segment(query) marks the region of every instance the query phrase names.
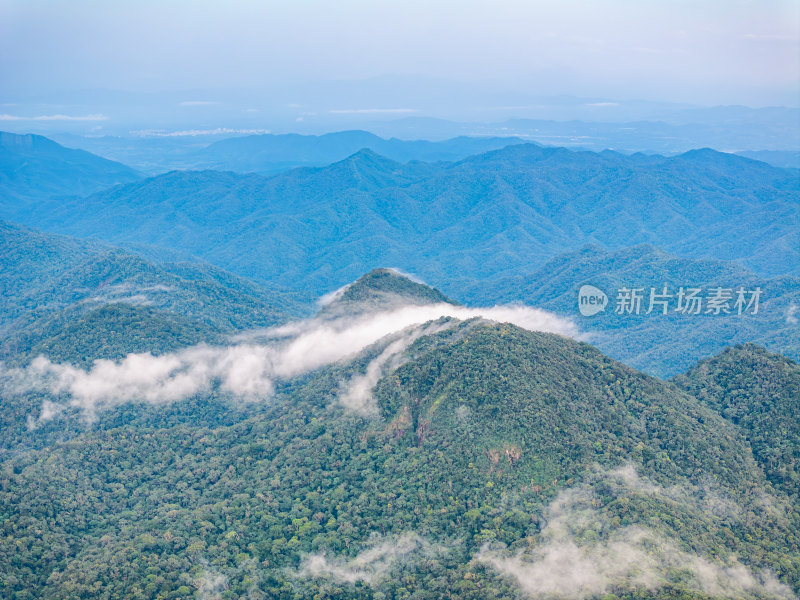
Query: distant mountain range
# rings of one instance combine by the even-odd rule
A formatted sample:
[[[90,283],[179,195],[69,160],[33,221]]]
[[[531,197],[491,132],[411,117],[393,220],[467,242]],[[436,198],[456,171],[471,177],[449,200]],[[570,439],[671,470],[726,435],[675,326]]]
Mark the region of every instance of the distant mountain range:
[[[265,289],[241,278],[206,264],[190,263],[152,263],[136,255],[104,244],[45,234],[0,221],[0,294],[4,298],[0,310],[0,329],[3,333],[0,354],[7,360],[27,360],[40,354],[88,365],[96,358],[120,358],[131,352],[164,352],[204,341],[221,341],[229,334],[240,330],[274,325],[302,312],[291,294]]]
[[[758,160],[780,167],[800,169],[800,151],[777,151],[763,150],[761,151],[743,151],[738,153],[739,155]]]
[[[593,245],[558,256],[534,272],[509,276],[493,281],[491,285],[477,284],[470,294],[482,303],[517,301],[538,306],[575,319],[582,331],[589,333],[591,341],[609,355],[636,368],[664,377],[686,371],[701,357],[714,355],[730,345],[755,342],[796,360],[800,359],[800,329],[797,318],[800,307],[800,277],[793,275],[764,278],[735,263],[715,260],[697,260],[675,257],[652,246],[644,245],[610,252]],[[678,311],[677,298],[680,288],[700,290],[699,296],[705,300],[718,288],[729,290],[728,313],[706,314],[707,304],[702,307],[699,314],[683,314]],[[586,318],[579,313],[578,294],[582,285],[591,285],[607,293],[609,303],[603,312]],[[634,313],[617,313],[619,289],[641,289],[641,307]],[[761,290],[756,315],[751,308],[740,315],[734,305],[737,289],[744,289],[748,302],[751,293]],[[649,298],[652,290],[659,297],[667,287],[667,314],[663,314],[663,305],[656,304],[649,313]]]
[[[215,172],[175,172],[106,190],[86,198],[38,203],[36,211],[15,215],[22,223],[83,237],[97,237],[119,244],[149,244],[187,252],[253,280],[289,287],[299,282],[312,293],[327,292],[375,267],[400,265],[458,297],[475,283],[522,271],[530,272],[560,253],[592,243],[615,249],[648,242],[677,255],[738,261],[765,277],[800,272],[800,205],[797,172],[705,149],[671,157],[582,152],[518,144],[453,163],[397,163],[366,149],[323,168],[294,170],[271,178]]]
[[[385,139],[365,131],[352,130],[318,135],[280,134],[237,135],[233,134],[168,136],[90,137],[62,134],[56,138],[67,147],[78,147],[129,164],[146,173],[154,175],[177,169],[211,169],[270,175],[302,166],[322,166],[342,160],[364,148],[401,162],[414,160],[435,162],[459,160],[468,156],[524,142],[508,135],[460,137],[438,141]]]
[[[671,157],[582,152],[517,144],[454,162],[397,162],[366,149],[324,167],[296,169],[273,177],[217,171],[174,172],[113,187],[85,198],[48,197],[49,186],[1,207],[2,215],[38,227],[127,246],[129,253],[95,250],[127,273],[142,259],[174,274],[174,262],[199,259],[273,289],[293,290],[294,296],[281,295],[266,302],[294,314],[308,310],[313,298],[326,294],[372,269],[389,265],[411,271],[455,297],[473,303],[524,301],[573,317],[605,352],[636,367],[665,377],[683,371],[697,359],[717,353],[728,343],[756,342],[792,357],[800,357],[800,342],[793,316],[800,299],[798,279],[800,260],[800,179],[796,172],[708,149]],[[622,285],[687,286],[763,289],[760,315],[691,318],[674,314],[661,317],[602,314],[587,320],[576,313],[577,288],[587,282],[613,293]],[[255,161],[275,160],[280,144],[296,144],[297,157],[318,160],[344,141],[396,144],[361,132],[321,138],[262,136],[222,141],[219,148],[262,148],[266,153]],[[41,162],[45,174],[72,152],[45,144]],[[421,152],[448,146],[410,143],[393,147]],[[143,315],[155,308],[149,305],[123,309]],[[214,322],[217,332],[237,324]],[[108,165],[100,160],[98,174]]]
[[[798,166],[784,163],[789,153],[796,153],[800,147],[800,108],[781,107],[753,109],[741,106],[728,106],[640,112],[623,103],[594,102],[583,107],[588,114],[577,116],[564,113],[556,117],[497,119],[467,122],[415,116],[389,121],[375,121],[363,127],[383,137],[444,139],[456,136],[488,136],[507,135],[542,144],[597,151],[612,149],[626,153],[639,152],[673,154],[704,147],[709,147],[728,152],[775,151],[772,155],[767,152],[761,160],[782,162],[778,166]]]
[[[460,160],[474,154],[480,154],[523,142],[520,138],[506,137],[461,137],[435,142],[423,140],[407,141],[394,138],[384,139],[365,131],[346,131],[317,136],[292,134],[276,135],[259,135],[231,138],[214,143],[187,158],[194,168],[199,168],[270,174],[301,166],[322,166],[343,160],[362,149],[367,149],[398,162],[407,162],[415,160],[429,162]]]
[[[131,182],[141,178],[140,174],[123,164],[104,159],[85,151],[66,148],[45,137],[30,134],[22,135],[0,132],[0,208],[6,216],[36,209],[35,200],[57,196],[83,196],[117,184]]]
[[[6,129],[44,134],[70,147],[78,147],[131,165],[150,174],[188,166],[172,162],[178,155],[226,136],[243,135],[268,128],[273,133],[293,132],[316,135],[345,130],[366,130],[385,138],[441,140],[462,136],[481,137],[519,136],[528,141],[600,151],[610,148],[624,152],[677,153],[704,146],[726,151],[800,150],[800,113],[796,98],[787,99],[788,107],[705,106],[659,101],[628,100],[620,98],[535,94],[484,89],[467,84],[410,76],[388,76],[359,81],[329,81],[310,84],[275,86],[268,91],[222,90],[167,91],[148,93],[94,90],[20,98],[0,89],[0,101],[15,106],[7,110],[21,116],[34,116],[42,105],[65,114],[101,114],[111,117],[101,122],[24,120],[3,122]],[[198,101],[187,100],[187,95],[203,97]]]

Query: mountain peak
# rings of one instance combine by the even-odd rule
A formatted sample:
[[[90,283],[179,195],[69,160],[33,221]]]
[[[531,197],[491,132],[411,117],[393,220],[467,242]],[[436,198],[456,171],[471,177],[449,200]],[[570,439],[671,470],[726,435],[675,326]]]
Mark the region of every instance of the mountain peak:
[[[751,443],[755,457],[772,483],[792,495],[800,494],[800,423],[796,417],[800,395],[800,365],[790,359],[752,343],[747,343],[728,348],[714,357],[701,361],[684,375],[673,378],[675,384],[720,414],[738,428]]]
[[[368,147],[364,147],[340,162],[353,162],[366,163],[371,165],[390,166],[399,168],[401,164],[378,153]]]
[[[417,179],[414,175],[416,169],[395,161],[365,147],[344,159],[325,167],[320,168],[318,172],[324,172],[331,182],[331,186],[356,189],[364,191],[370,191],[398,184],[405,185]]]
[[[364,275],[352,283],[323,297],[323,312],[356,311],[371,310],[411,304],[415,305],[436,304],[441,303],[458,304],[438,290],[414,279],[394,269],[384,268],[377,268]]]

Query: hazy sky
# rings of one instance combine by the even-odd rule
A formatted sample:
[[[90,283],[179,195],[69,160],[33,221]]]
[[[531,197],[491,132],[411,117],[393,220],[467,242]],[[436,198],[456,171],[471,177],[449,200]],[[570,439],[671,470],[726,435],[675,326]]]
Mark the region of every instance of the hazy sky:
[[[76,89],[106,88],[139,91],[187,89],[257,88],[320,80],[359,79],[385,75],[417,75],[545,95],[560,94],[693,102],[705,104],[800,105],[800,3],[796,0],[564,0],[549,2],[514,0],[473,1],[469,0],[408,0],[392,2],[349,0],[326,2],[309,0],[216,2],[180,0],[0,0],[0,88],[4,94],[22,95]]]

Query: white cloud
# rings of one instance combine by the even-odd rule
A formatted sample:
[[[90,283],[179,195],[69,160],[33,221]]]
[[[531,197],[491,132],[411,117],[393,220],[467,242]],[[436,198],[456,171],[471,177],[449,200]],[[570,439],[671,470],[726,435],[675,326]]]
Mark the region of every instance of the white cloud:
[[[108,120],[108,116],[101,114],[91,114],[83,116],[72,116],[60,114],[35,116],[31,117],[6,114],[0,114],[0,121],[104,121]]]
[[[452,326],[452,323],[440,324],[434,323],[426,326],[412,327],[405,331],[400,338],[388,344],[384,350],[374,359],[369,363],[364,374],[353,376],[343,387],[338,396],[339,402],[347,408],[365,415],[377,415],[378,409],[373,397],[373,391],[378,381],[387,369],[392,370],[400,366],[400,355],[415,341],[422,336],[431,335]]]
[[[198,591],[198,597],[202,600],[221,600],[223,593],[229,589],[228,579],[224,574],[208,569],[204,569],[201,573],[199,577],[195,579],[194,584]]]
[[[444,304],[408,306],[357,316],[319,317],[238,337],[233,345],[222,347],[199,345],[164,355],[130,354],[120,361],[97,360],[87,371],[68,364],[57,364],[44,357],[38,357],[26,368],[3,369],[0,364],[0,379],[6,391],[43,390],[68,397],[69,404],[82,410],[87,418],[92,419],[96,410],[128,402],[166,403],[184,399],[209,390],[216,384],[224,392],[250,400],[270,397],[275,379],[288,379],[357,355],[360,351],[387,336],[404,332],[402,343],[390,344],[387,354],[370,368],[364,378],[352,380],[350,391],[343,394],[343,404],[368,411],[368,390],[385,366],[414,339],[430,330],[408,330],[443,317],[465,320],[479,317],[495,321],[512,323],[526,329],[551,332],[574,337],[579,333],[573,322],[542,310],[521,306],[499,306],[487,308],[469,308]]]
[[[415,533],[406,533],[396,537],[379,538],[369,547],[350,560],[330,557],[323,553],[307,555],[303,560],[298,571],[299,576],[310,578],[324,578],[349,583],[363,581],[372,585],[386,578],[398,564],[411,559],[415,555],[431,551],[432,547]]]
[[[39,424],[50,420],[57,416],[64,411],[65,407],[61,405],[48,400],[44,400],[41,407],[39,417],[35,418],[31,415],[26,416],[27,426],[29,431],[35,430],[39,425]]]
[[[788,306],[786,313],[786,323],[791,325],[798,324],[798,319],[796,315],[798,310],[798,305],[793,302]]]
[[[121,303],[135,305],[151,305],[162,295],[172,291],[171,287],[159,284],[150,286],[135,286],[126,282],[125,283],[110,285],[103,288],[102,293],[82,300],[83,303],[91,304],[96,303],[100,304]]]
[[[424,281],[418,277],[414,275],[401,270],[400,268],[390,267],[386,269],[396,274],[406,278],[414,282],[419,284],[426,285]]]
[[[540,543],[530,551],[511,554],[503,550],[482,549],[475,558],[490,565],[502,574],[513,577],[525,593],[534,598],[555,598],[582,600],[612,592],[616,587],[653,591],[668,584],[670,576],[680,573],[684,587],[715,597],[736,598],[765,597],[787,599],[796,598],[788,587],[780,583],[772,573],[751,571],[733,556],[723,563],[692,554],[678,547],[676,542],[651,529],[637,525],[622,526],[600,537],[593,528],[595,524],[604,521],[604,517],[596,507],[598,502],[589,483],[562,491],[546,510]],[[698,507],[705,501],[678,487],[665,489],[639,477],[633,467],[624,467],[615,471],[596,474],[618,489],[684,501]]]
[[[332,114],[405,114],[419,112],[415,109],[407,108],[368,108],[364,109],[333,109],[329,111]]]
[[[170,132],[159,130],[139,130],[131,131],[130,134],[138,137],[190,137],[204,136],[227,135],[254,135],[269,134],[271,130],[263,129],[241,129],[217,128],[215,129],[198,129],[174,131]]]
[[[352,283],[349,283],[339,288],[320,297],[317,304],[321,307],[327,306],[337,300],[341,298],[345,291],[350,287],[351,287]]]

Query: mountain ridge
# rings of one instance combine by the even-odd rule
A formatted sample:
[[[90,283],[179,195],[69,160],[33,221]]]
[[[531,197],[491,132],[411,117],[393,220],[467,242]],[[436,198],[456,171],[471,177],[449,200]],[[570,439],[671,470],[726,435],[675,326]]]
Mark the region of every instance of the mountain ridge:
[[[796,191],[799,179],[795,173],[745,159],[722,158],[713,170],[701,164],[720,153],[678,158],[631,157],[522,145],[508,147],[453,164],[405,166],[398,175],[390,162],[364,173],[366,154],[358,155],[361,170],[355,180],[348,160],[318,169],[301,169],[266,179],[253,175],[174,174],[91,196],[87,200],[48,207],[48,216],[39,226],[75,235],[100,237],[116,243],[139,242],[184,250],[241,275],[263,281],[277,276],[282,284],[303,279],[319,294],[383,264],[401,264],[437,284],[446,281],[452,291],[463,291],[464,279],[490,279],[503,271],[543,264],[557,253],[593,242],[613,249],[648,242],[676,254],[739,261],[767,276],[796,272],[800,259],[793,243],[799,234],[791,225],[800,219]],[[146,202],[152,211],[146,223],[126,207]],[[266,261],[257,263],[236,251],[237,246],[251,248]],[[192,242],[210,235],[226,238],[216,244]],[[745,218],[750,225],[745,232],[739,227]],[[331,264],[323,270],[306,265]],[[351,175],[340,181],[343,169]]]
[[[37,201],[55,196],[83,196],[117,184],[141,179],[141,175],[130,167],[95,155],[85,151],[67,148],[45,137],[34,134],[16,134],[0,131],[0,208],[7,217],[16,217],[33,209]]]

